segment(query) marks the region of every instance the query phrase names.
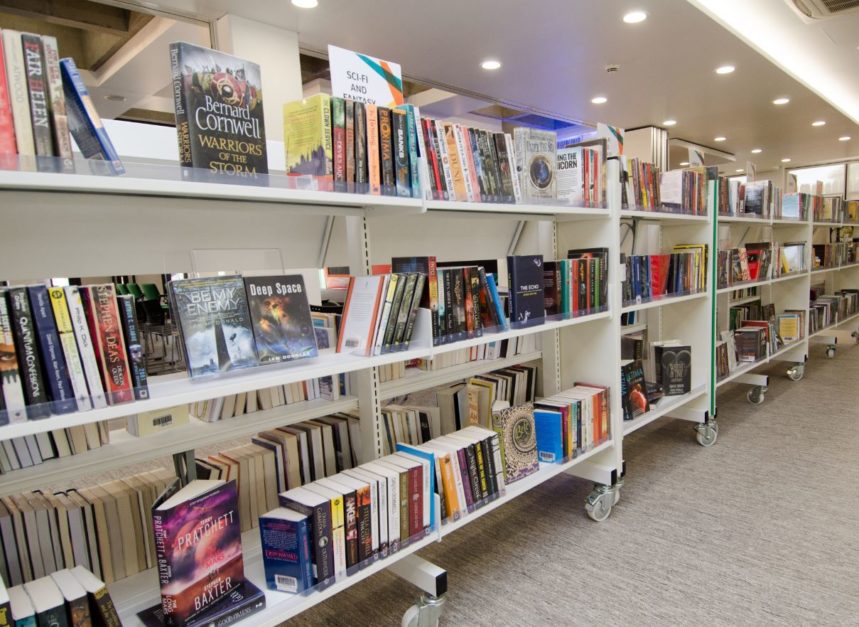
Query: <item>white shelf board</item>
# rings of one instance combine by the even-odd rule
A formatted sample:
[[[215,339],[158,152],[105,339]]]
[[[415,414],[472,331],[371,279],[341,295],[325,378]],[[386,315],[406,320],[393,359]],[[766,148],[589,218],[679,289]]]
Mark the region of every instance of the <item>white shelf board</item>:
[[[683,395],[664,397],[648,412],[630,421],[623,422],[623,433],[624,437],[662,417],[674,410],[690,402],[707,393],[707,384],[702,384],[691,389],[689,393]]]
[[[46,419],[29,421],[0,427],[0,440],[126,416],[238,393],[364,369],[417,358],[430,358],[434,355],[520,336],[549,331],[609,318],[612,312],[606,311],[581,317],[547,322],[543,324],[520,329],[512,329],[495,333],[485,333],[480,337],[442,345],[413,347],[409,350],[368,357],[342,353],[324,353],[315,358],[284,364],[263,366],[222,376],[192,380],[183,374],[152,378],[149,386],[151,398],[89,411],[50,416]]]
[[[835,267],[823,268],[818,268],[811,271],[811,274],[824,274],[830,272],[834,272],[859,267],[859,263],[852,263],[844,265]]]
[[[424,205],[427,212],[458,212],[478,215],[483,214],[491,217],[508,214],[534,219],[545,219],[562,218],[566,220],[585,219],[610,219],[610,211],[605,208],[596,208],[578,207],[560,204],[535,204],[495,203],[470,202],[443,200],[425,200]]]
[[[729,305],[730,307],[742,305],[757,301],[762,299],[762,295],[753,295],[734,300],[729,300]]]
[[[747,373],[753,370],[759,366],[768,362],[767,358],[762,359],[754,362],[746,362],[738,366],[724,378],[716,382],[716,387],[717,389],[722,386],[729,383],[742,375]]]
[[[734,223],[757,224],[771,224],[772,220],[768,218],[747,217],[741,216],[732,216],[720,215],[717,217],[718,223]]]
[[[822,228],[839,228],[843,225],[839,222],[817,221],[812,222],[812,226],[815,228],[821,227]]]
[[[125,430],[111,430],[109,444],[87,452],[62,458],[48,460],[41,464],[7,473],[0,484],[0,495],[19,493],[57,483],[89,473],[94,473],[150,460],[155,457],[169,455],[193,448],[199,448],[254,434],[264,430],[288,425],[338,412],[350,411],[357,408],[357,397],[344,397],[335,401],[315,400],[286,405],[210,423],[190,417],[190,424],[179,426],[151,436],[141,438],[131,435]]]
[[[795,272],[771,279],[762,280],[738,283],[727,287],[717,288],[717,294],[721,294],[743,289],[764,286],[782,282],[789,281],[809,275],[809,271],[803,271],[799,272]]]
[[[775,226],[809,226],[809,220],[803,220],[784,218],[772,218],[771,223]]]
[[[611,439],[565,463],[556,464],[540,463],[538,471],[508,485],[504,495],[456,521],[451,521],[441,526],[441,536],[443,537],[453,532],[517,497],[558,475],[567,471],[576,465],[612,447],[615,443]]]
[[[635,333],[646,330],[648,326],[646,322],[642,322],[634,324],[622,326],[620,327],[622,335],[627,335]]]
[[[708,294],[707,290],[697,293],[679,296],[661,297],[655,300],[627,305],[622,308],[622,313],[626,313],[671,305],[678,303],[706,298]]]
[[[658,211],[651,211],[623,209],[620,213],[621,219],[632,218],[637,218],[645,220],[654,220],[678,223],[705,223],[709,221],[709,216],[705,215],[696,215]]]
[[[826,326],[810,334],[809,337],[810,338],[820,335],[844,325],[853,320],[859,317],[859,313],[856,313],[849,316],[843,320]]]
[[[270,590],[266,588],[258,527],[243,533],[242,539],[245,576],[264,592],[266,597],[266,608],[250,617],[235,624],[239,627],[274,627],[363,580],[387,568],[394,563],[438,541],[438,534],[432,533],[385,558],[380,559],[351,575],[342,577],[326,588],[298,595]],[[110,584],[109,589],[123,626],[130,627],[142,624],[136,613],[160,602],[160,596],[157,569],[150,569]]]
[[[517,355],[507,358],[474,361],[436,370],[406,369],[406,376],[380,384],[379,396],[382,401],[419,391],[451,383],[480,374],[541,359],[542,351],[536,351]]]

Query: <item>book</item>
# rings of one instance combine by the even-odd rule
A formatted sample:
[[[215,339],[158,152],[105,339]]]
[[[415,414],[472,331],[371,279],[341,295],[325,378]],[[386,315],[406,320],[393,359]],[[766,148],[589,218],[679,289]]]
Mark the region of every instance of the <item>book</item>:
[[[23,584],[24,588],[32,603],[36,618],[36,624],[40,627],[69,627],[69,623],[63,595],[52,578],[48,575]]]
[[[30,118],[38,167],[41,171],[54,169],[51,158],[53,154],[53,142],[51,126],[48,89],[42,41],[38,35],[22,32],[21,37],[27,80],[30,108]]]
[[[125,174],[125,169],[113,145],[93,104],[89,93],[72,58],[62,58],[59,63],[61,72],[70,132],[84,158],[104,161],[104,172],[116,175]]]
[[[132,387],[135,399],[141,400],[150,398],[147,380],[146,363],[143,345],[135,309],[134,297],[130,295],[119,295],[118,300],[118,306],[126,348],[126,353],[130,369]]]
[[[511,327],[525,327],[542,324],[545,317],[543,262],[543,255],[526,255],[524,256],[508,256],[507,260],[508,272],[508,284],[510,288],[510,294],[508,302],[508,310]]]
[[[112,405],[132,401],[134,397],[129,364],[114,287],[112,283],[87,286],[79,289],[83,302],[97,360],[100,366],[108,404]]]
[[[625,420],[631,420],[647,413],[650,409],[647,386],[645,380],[643,363],[639,360],[635,360],[622,366],[621,370],[622,394],[622,403]]]
[[[23,377],[17,356],[10,313],[10,303],[5,292],[0,289],[0,385],[3,401],[3,407],[0,411],[0,424],[19,423],[27,420],[26,407],[26,398],[24,394]]]
[[[86,314],[84,309],[79,286],[68,286],[64,289],[75,340],[81,360],[90,397],[94,408],[101,408],[107,406],[107,401],[94,346]]]
[[[10,29],[3,29],[2,33],[5,77],[7,82],[2,84],[8,87],[8,95],[10,106],[16,150],[20,158],[35,157],[35,147],[32,127],[30,121],[29,101],[26,70],[21,42],[21,33]],[[33,166],[29,163],[24,161],[20,165],[26,168]]]
[[[382,275],[361,277],[351,277],[342,317],[338,338],[337,352],[349,352],[366,355],[370,355],[373,350],[373,342],[375,335],[380,309],[383,303],[385,281]]]
[[[42,372],[47,383],[47,389],[51,402],[51,412],[57,414],[68,413],[77,410],[77,405],[66,361],[58,332],[48,291],[44,285],[27,287],[35,330],[37,334],[42,362]]]
[[[7,56],[3,49],[2,35],[0,35],[0,165],[11,165],[17,153],[15,134],[15,121],[13,117],[11,96],[7,80],[6,62]]]
[[[538,460],[545,463],[559,463],[566,457],[563,444],[564,434],[563,416],[561,412],[535,408],[534,417],[536,441]]]
[[[71,573],[87,593],[90,614],[96,627],[121,627],[121,623],[116,609],[106,585],[90,571],[82,566],[78,565],[70,569]]]
[[[576,206],[581,205],[584,199],[582,158],[584,149],[580,147],[565,147],[557,150],[557,198]]]
[[[4,580],[9,581],[9,577],[4,568],[2,569],[3,577],[0,577],[0,626],[5,627],[11,627],[14,623],[11,614],[10,602],[8,592]],[[2,42],[0,42],[0,48],[2,48]]]
[[[247,579],[232,590],[229,595],[216,602],[208,608],[206,612],[197,619],[192,619],[187,622],[187,627],[225,627],[249,618],[266,607],[265,593]],[[165,626],[163,606],[158,604],[137,613],[138,617],[145,627],[161,627]]]
[[[57,38],[43,34],[41,38],[43,46],[46,78],[50,103],[51,123],[53,134],[53,155],[58,158],[58,169],[64,172],[71,172],[75,171],[65,98],[59,64],[59,55]],[[0,147],[0,154],[2,154],[2,147]]]
[[[380,168],[381,193],[385,195],[397,195],[396,184],[396,171],[392,111],[388,108],[377,106],[378,118],[379,164]]]
[[[9,597],[10,613],[11,619],[10,623],[18,627],[37,627],[36,616],[36,611],[30,598],[22,585],[18,585],[8,588],[7,592]]]
[[[17,360],[20,370],[28,419],[44,418],[50,415],[49,398],[41,370],[41,357],[26,288],[21,286],[5,289],[6,305],[9,312]]]
[[[345,169],[346,191],[356,191],[356,148],[355,125],[355,111],[357,103],[355,101],[347,99],[345,102],[345,138],[346,148]]]
[[[354,173],[355,191],[359,193],[369,193],[368,185],[369,181],[368,174],[368,136],[367,117],[364,103],[355,101],[354,106]],[[348,151],[347,153],[347,168],[348,166]]]
[[[69,375],[73,393],[76,400],[76,406],[79,411],[85,411],[92,408],[92,399],[90,398],[80,353],[75,336],[65,292],[62,287],[52,287],[47,289],[59,338]]]
[[[368,187],[371,194],[377,195],[381,194],[381,175],[379,129],[379,115],[378,108],[375,104],[367,103],[363,105],[366,130],[366,153],[368,172]]]
[[[192,378],[257,366],[258,362],[254,341],[252,325],[243,281],[240,276],[220,276],[207,278],[178,280],[168,283],[168,288],[180,326],[189,374]]]
[[[403,197],[410,197],[412,193],[411,184],[410,157],[410,146],[408,116],[406,111],[400,108],[395,108],[391,110],[392,122],[392,137],[396,195]]]
[[[332,144],[332,158],[334,191],[343,192],[347,191],[346,178],[346,109],[344,99],[339,97],[331,97],[330,103],[331,109]]]
[[[316,585],[327,585],[333,582],[335,573],[332,528],[332,510],[330,500],[304,487],[291,489],[278,495],[280,506],[291,509],[309,517],[312,535],[311,552],[313,578]]]
[[[521,127],[514,129],[513,138],[515,148],[514,153],[517,160],[517,170],[522,190],[522,195],[525,200],[551,199],[556,197],[556,168],[557,158],[556,154],[557,136],[556,132]]]
[[[284,130],[284,145],[286,157],[286,173],[296,179],[299,188],[308,189],[331,189],[333,177],[333,144],[331,122],[331,97],[325,94],[317,94],[306,99],[283,104]]]
[[[536,472],[539,468],[536,439],[536,433],[533,412],[533,404],[527,403],[522,405],[510,407],[498,411],[494,411],[492,417],[493,429],[500,437],[501,457],[504,461],[504,478],[507,485]]]
[[[281,507],[262,515],[259,524],[264,568],[267,587],[273,590],[292,593],[297,593],[312,587],[313,583],[312,563],[310,555],[310,528],[308,516],[295,511]]]
[[[254,179],[268,171],[260,68],[258,64],[218,51],[184,42],[170,43],[171,73],[180,161],[184,178],[194,178],[194,172],[183,168],[194,168],[224,175]]]
[[[692,363],[691,346],[669,345],[654,345],[654,354],[656,367],[657,383],[661,385],[664,396],[680,395],[688,393],[691,389],[691,377]]]
[[[205,614],[210,606],[227,595],[244,580],[240,525],[236,482],[195,480],[180,489],[177,481],[154,502],[152,513],[153,529],[165,624],[181,627],[190,620]]]
[[[302,274],[285,276],[249,277],[244,279],[254,339],[260,364],[290,361],[318,356],[316,338]]]

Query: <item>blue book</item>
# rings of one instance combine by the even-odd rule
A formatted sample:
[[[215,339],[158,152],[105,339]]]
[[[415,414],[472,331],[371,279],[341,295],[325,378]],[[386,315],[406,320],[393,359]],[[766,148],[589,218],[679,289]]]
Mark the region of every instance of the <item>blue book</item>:
[[[492,300],[495,307],[497,319],[501,322],[499,330],[506,330],[508,325],[504,311],[493,274],[487,272],[486,277],[487,283]]]
[[[546,463],[558,463],[564,460],[563,445],[563,436],[562,413],[554,411],[534,408],[534,418],[538,461]]]
[[[411,192],[413,197],[417,198],[421,197],[418,157],[423,155],[419,155],[418,131],[417,129],[419,122],[416,113],[414,105],[407,104],[397,106],[398,109],[405,110],[407,118],[407,128],[410,170]]]
[[[308,516],[291,509],[280,507],[259,517],[259,525],[266,584],[269,589],[292,593],[299,593],[313,586],[312,558],[310,552],[310,522]]]
[[[52,414],[62,414],[76,411],[77,405],[62,347],[59,337],[50,299],[46,286],[42,285],[27,287],[34,324],[41,354],[44,377],[48,387],[51,402]]]
[[[108,174],[125,174],[125,169],[114,147],[92,102],[87,89],[72,58],[64,58],[59,61],[66,103],[69,130],[84,157],[104,161]]]
[[[430,526],[434,528],[436,519],[435,508],[435,501],[436,487],[435,483],[436,475],[436,464],[435,455],[432,451],[423,450],[407,444],[397,443],[395,448],[399,452],[405,453],[429,462],[429,482]]]

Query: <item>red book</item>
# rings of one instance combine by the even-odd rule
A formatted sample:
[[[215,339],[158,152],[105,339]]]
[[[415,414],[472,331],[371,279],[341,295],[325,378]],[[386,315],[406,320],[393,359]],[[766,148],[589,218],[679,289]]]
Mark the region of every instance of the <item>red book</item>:
[[[17,154],[17,151],[11,105],[7,84],[7,79],[5,67],[6,62],[2,45],[0,45],[0,162],[6,162],[8,158]]]
[[[444,188],[442,184],[439,169],[438,156],[435,149],[435,145],[433,141],[431,123],[429,119],[424,118],[420,120],[424,136],[424,144],[425,144],[431,172],[435,186],[435,190],[433,194],[434,199],[442,199]]]
[[[664,294],[667,287],[668,275],[670,263],[670,255],[664,254],[650,256],[651,266],[651,288],[653,297],[659,296]]]
[[[81,295],[93,344],[109,404],[119,404],[134,400],[130,370],[117,302],[113,284],[99,284],[80,288]]]

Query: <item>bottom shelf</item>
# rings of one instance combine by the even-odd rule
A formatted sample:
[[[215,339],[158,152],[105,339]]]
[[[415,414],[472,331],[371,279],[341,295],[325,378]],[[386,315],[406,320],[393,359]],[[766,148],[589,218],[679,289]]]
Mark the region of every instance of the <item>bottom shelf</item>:
[[[686,394],[678,396],[674,396],[664,397],[655,403],[648,412],[630,421],[625,421],[623,427],[623,434],[626,436],[660,418],[666,415],[672,411],[705,394],[707,390],[707,385],[703,384],[693,388]]]
[[[859,313],[855,313],[842,320],[826,326],[810,334],[809,337],[810,338],[820,335],[844,325],[853,320],[859,317]]]
[[[779,349],[774,353],[762,359],[752,362],[744,362],[736,368],[725,377],[716,382],[716,389],[722,386],[733,381],[744,374],[748,373],[762,365],[778,359],[785,353],[801,346],[806,342],[804,338],[786,345]]]

